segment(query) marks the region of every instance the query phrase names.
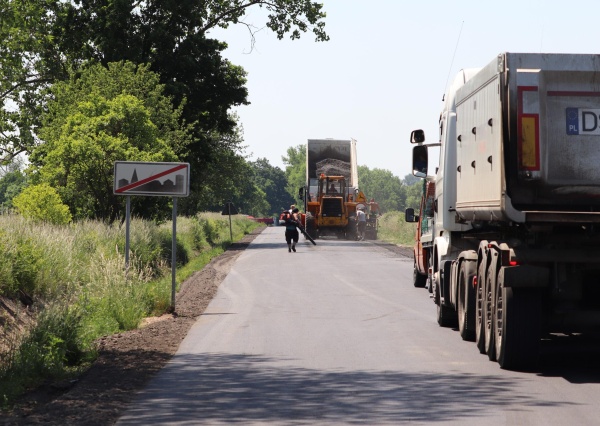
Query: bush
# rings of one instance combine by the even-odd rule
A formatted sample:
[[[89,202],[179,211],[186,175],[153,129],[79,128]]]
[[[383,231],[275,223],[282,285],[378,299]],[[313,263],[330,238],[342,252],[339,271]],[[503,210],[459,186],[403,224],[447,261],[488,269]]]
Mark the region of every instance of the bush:
[[[47,184],[42,184],[31,186],[26,188],[12,200],[13,205],[24,217],[38,221],[47,222],[58,225],[63,225],[71,222],[72,218],[68,207],[62,201],[57,191]]]

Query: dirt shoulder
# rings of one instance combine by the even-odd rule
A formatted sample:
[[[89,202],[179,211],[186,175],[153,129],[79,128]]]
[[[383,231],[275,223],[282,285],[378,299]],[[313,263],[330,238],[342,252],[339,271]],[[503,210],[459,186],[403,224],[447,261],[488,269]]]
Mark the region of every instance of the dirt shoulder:
[[[142,389],[154,374],[160,370],[173,356],[192,325],[206,308],[237,258],[250,243],[265,228],[261,227],[231,246],[222,254],[183,283],[176,297],[176,313],[146,320],[142,328],[102,338],[99,343],[99,356],[91,368],[77,381],[47,384],[27,395],[12,413],[0,413],[1,423],[5,425],[65,425],[69,424],[102,425],[113,425],[138,391]]]
[[[413,258],[413,247],[396,245],[394,244],[377,241],[373,241],[372,243],[380,247],[382,247],[394,253],[404,257],[408,257]]]

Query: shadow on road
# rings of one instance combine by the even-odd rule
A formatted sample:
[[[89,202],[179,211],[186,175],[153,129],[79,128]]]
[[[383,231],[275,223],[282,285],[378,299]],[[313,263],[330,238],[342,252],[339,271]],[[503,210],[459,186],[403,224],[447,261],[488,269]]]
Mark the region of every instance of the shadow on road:
[[[538,371],[540,375],[551,377],[562,377],[569,382],[577,384],[588,383],[600,383],[600,334],[582,334],[569,336],[563,335],[552,335],[542,341]]]
[[[551,405],[557,407],[568,405],[561,401],[541,400],[519,390],[519,384],[529,379],[503,378],[491,375],[410,373],[378,371],[325,371],[279,366],[274,359],[252,356],[218,354],[176,356],[176,362],[161,373],[169,372],[169,382],[162,373],[143,394],[147,397],[132,405],[119,424],[165,424],[176,421],[183,424],[187,422],[206,423],[290,422],[301,423],[326,422],[352,424],[376,424],[426,421],[431,422],[448,421],[484,415],[487,409],[516,404],[522,407]]]

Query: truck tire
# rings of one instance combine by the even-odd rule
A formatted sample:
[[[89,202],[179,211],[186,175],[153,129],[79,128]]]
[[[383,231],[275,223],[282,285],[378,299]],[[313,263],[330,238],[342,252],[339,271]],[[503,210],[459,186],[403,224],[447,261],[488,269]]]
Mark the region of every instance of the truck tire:
[[[476,305],[475,312],[476,318],[475,329],[476,335],[475,339],[477,347],[482,355],[485,353],[484,322],[484,295],[487,268],[488,266],[488,247],[487,249],[488,241],[484,240],[480,242],[478,253],[477,285],[476,289]]]
[[[494,314],[494,308],[496,291],[496,287],[498,271],[498,252],[494,250],[490,250],[490,264],[487,271],[486,278],[486,283],[484,293],[484,304],[483,308],[484,322],[484,343],[485,351],[490,361],[496,361],[495,340],[495,332],[494,327],[495,323]]]
[[[457,318],[456,311],[451,307],[446,305],[441,301],[440,292],[441,283],[439,281],[439,277],[440,273],[438,271],[437,278],[438,282],[436,283],[434,291],[436,295],[435,294],[434,300],[436,300],[437,310],[437,321],[440,327],[455,327],[457,323]]]
[[[476,295],[475,290],[472,284],[473,278],[476,274],[476,262],[467,260],[463,260],[460,266],[458,288],[458,322],[459,332],[463,340],[470,341],[475,341],[475,301]]]
[[[538,359],[541,334],[542,302],[539,289],[527,288],[511,288],[505,286],[503,270],[498,274],[495,309],[495,345],[497,353],[497,360],[501,368],[513,370],[529,370],[535,366]]]
[[[413,276],[413,281],[414,287],[421,288],[425,287],[425,286],[427,282],[427,275],[420,274],[415,263],[414,265]]]

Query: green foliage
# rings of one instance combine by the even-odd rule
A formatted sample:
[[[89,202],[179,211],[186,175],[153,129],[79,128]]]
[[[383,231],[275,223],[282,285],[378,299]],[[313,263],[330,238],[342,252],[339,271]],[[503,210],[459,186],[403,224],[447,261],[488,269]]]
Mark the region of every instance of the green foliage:
[[[0,14],[1,18],[0,33],[0,68],[3,74],[0,83],[0,163],[11,162],[19,153],[26,152],[35,144],[34,129],[37,124],[43,101],[43,89],[58,75],[62,73],[63,68],[57,66],[60,56],[51,46],[53,42],[52,24],[55,14],[50,1],[24,0],[0,0]]]
[[[271,166],[266,158],[261,158],[250,163],[255,175],[256,186],[260,188],[264,191],[268,207],[267,216],[278,215],[281,211],[282,207],[288,206],[294,203],[294,200],[286,190],[287,182],[285,172],[278,167]]]
[[[252,169],[242,154],[242,139],[241,128],[236,128],[233,134],[225,136],[214,133],[211,137],[210,145],[214,146],[218,157],[218,161],[201,165],[192,163],[190,166],[194,177],[190,190],[191,196],[181,199],[178,205],[178,211],[189,216],[195,215],[199,209],[210,211],[221,211],[224,204],[230,201],[242,212],[263,211],[266,207],[265,195],[256,185]],[[227,148],[215,148],[220,144],[224,144]],[[201,189],[194,185],[202,185]]]
[[[49,303],[38,317],[36,325],[21,342],[17,350],[10,354],[9,358],[0,365],[0,396],[5,402],[14,399],[23,391],[39,384],[46,379],[54,380],[66,378],[78,372],[93,357],[94,351],[89,346],[89,342],[82,341],[82,310],[77,306],[70,306],[60,303]]]
[[[398,177],[394,175],[388,170],[376,168],[372,170],[365,166],[358,166],[359,187],[368,199],[373,198],[378,202],[382,212],[393,211],[403,211],[406,206],[406,188]]]
[[[404,213],[402,212],[394,211],[385,213],[379,220],[378,239],[399,245],[412,246],[414,242],[416,227],[415,223],[406,223],[404,219]]]
[[[0,179],[0,205],[6,208],[12,207],[12,199],[16,196],[26,187],[27,181],[25,175],[19,169],[5,173]]]
[[[34,239],[27,235],[17,234],[9,236],[4,232],[0,232],[0,237],[4,237],[0,243],[0,254],[3,260],[0,267],[0,294],[11,296],[15,296],[19,290],[26,294],[33,295],[37,288],[39,278],[38,274],[42,266],[42,255],[41,248],[36,244]]]
[[[124,197],[113,194],[114,168],[115,161],[143,161],[147,162],[176,161],[175,149],[182,149],[186,144],[186,131],[177,124],[180,112],[173,109],[168,99],[161,94],[162,86],[158,85],[158,77],[144,66],[136,67],[130,63],[113,63],[106,69],[100,66],[94,66],[88,69],[79,77],[73,76],[69,82],[55,84],[53,88],[54,99],[49,105],[40,134],[46,142],[32,151],[30,169],[35,181],[47,183],[57,189],[75,218],[99,218],[113,222],[124,210]],[[143,217],[164,217],[169,213],[168,200],[154,197],[138,197],[132,201],[132,211]]]
[[[25,188],[20,194],[13,199],[13,205],[24,217],[38,221],[44,221],[59,225],[69,223],[72,219],[68,207],[62,202],[61,198],[56,190],[47,184],[40,184]]]
[[[247,104],[246,71],[220,56],[227,45],[220,41],[207,38],[211,29],[241,23],[251,30],[268,26],[280,39],[287,35],[296,40],[304,32],[311,31],[319,42],[329,39],[324,30],[325,15],[321,4],[308,0],[224,0],[205,2],[190,0],[159,2],[88,0],[65,1],[61,0],[0,0],[1,27],[0,66],[4,77],[0,82],[0,160],[8,160],[20,152],[32,153],[35,149],[37,166],[41,166],[47,152],[36,150],[36,144],[57,143],[70,146],[68,159],[61,164],[55,160],[48,180],[68,180],[73,174],[98,176],[100,169],[92,173],[90,164],[77,171],[69,162],[88,151],[90,144],[112,145],[134,135],[126,129],[103,129],[101,119],[117,116],[117,106],[105,104],[123,93],[139,99],[159,134],[157,139],[168,143],[180,160],[189,162],[194,173],[191,187],[193,196],[183,204],[184,212],[190,216],[203,209],[211,209],[229,199],[244,206],[245,211],[258,213],[269,209],[264,196],[250,181],[241,181],[235,173],[244,162],[236,117],[230,113],[232,107]],[[105,78],[98,72],[89,72],[95,63],[109,69],[118,61],[147,66],[158,76],[160,89],[178,109],[178,130],[172,123],[173,113],[159,114],[163,101],[156,97],[149,99],[146,90],[151,84],[129,85],[117,71]],[[77,191],[72,182],[62,182],[60,191],[75,217],[104,217],[108,208],[111,221],[120,209],[117,201],[103,202],[111,196],[104,191],[107,176],[103,175],[97,190],[92,192],[85,183],[80,201],[74,195]],[[151,207],[139,205],[133,209],[145,217],[163,219],[167,202],[154,200]],[[262,23],[250,24],[244,19],[251,10],[259,7],[266,11]],[[83,103],[101,100],[112,112],[84,109]],[[80,76],[81,90],[66,91],[52,85],[61,81],[73,86]],[[194,143],[188,145],[187,130],[192,132]],[[94,79],[99,81],[92,87],[82,87]],[[115,154],[108,149],[105,163]],[[159,133],[166,129],[175,130],[166,135]],[[45,125],[40,128],[40,117],[44,117]],[[35,129],[44,129],[44,134],[36,134]],[[51,120],[54,128],[48,130]]]
[[[420,179],[410,186],[406,187],[406,208],[414,208],[416,212],[419,210],[420,206],[421,199],[423,194],[425,180]]]
[[[287,181],[286,190],[295,201],[295,205],[303,205],[303,202],[299,198],[298,192],[299,188],[306,186],[306,145],[297,145],[299,146],[287,148],[287,156],[281,157],[286,167],[285,173]]]

